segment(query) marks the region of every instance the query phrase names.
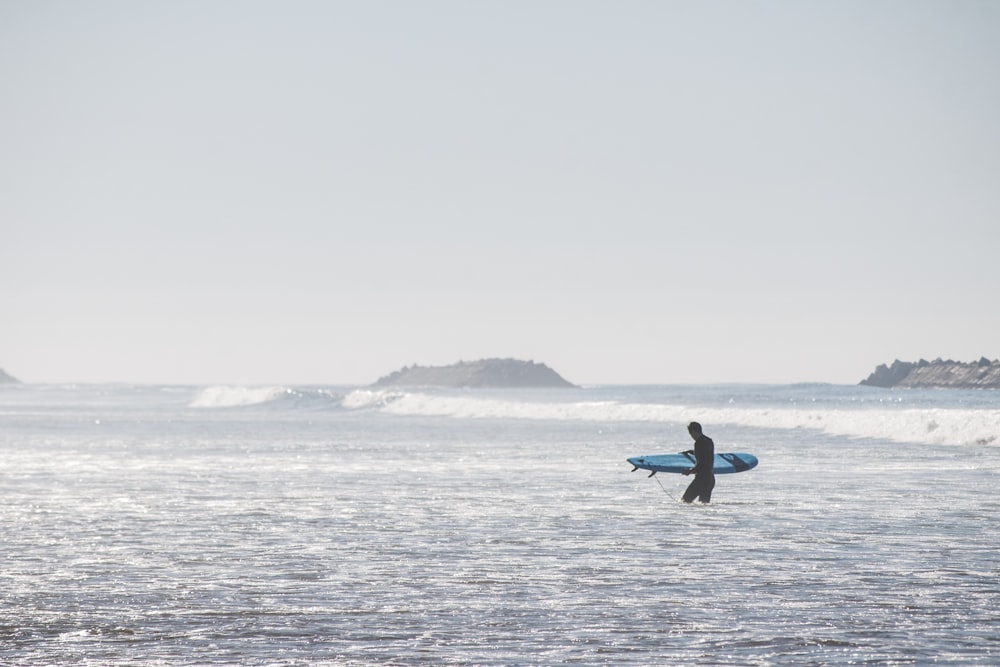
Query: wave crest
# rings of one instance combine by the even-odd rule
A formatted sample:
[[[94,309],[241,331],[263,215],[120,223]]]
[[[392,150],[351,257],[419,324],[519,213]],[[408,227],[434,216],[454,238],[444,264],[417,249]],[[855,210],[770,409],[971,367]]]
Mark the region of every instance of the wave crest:
[[[383,390],[377,390],[357,389],[345,396],[342,402],[342,407],[352,409],[383,408],[407,395],[403,392]]]
[[[345,399],[344,408],[373,408],[390,414],[478,419],[507,419],[604,422],[643,422],[685,424],[693,420],[711,424],[727,424],[767,429],[815,431],[842,437],[878,439],[906,443],[1000,445],[1000,411],[968,409],[810,409],[774,407],[703,407],[688,405],[610,401],[575,402],[541,402],[499,399],[494,397],[452,396],[417,392],[413,393],[357,390]]]
[[[483,394],[357,388],[344,394],[322,389],[294,389],[278,386],[260,387],[214,386],[201,389],[190,403],[192,408],[227,408],[259,406],[280,410],[362,410],[397,415],[473,419],[580,421],[603,423],[639,422],[685,424],[693,420],[715,425],[725,424],[765,429],[812,431],[840,437],[877,439],[903,443],[1000,445],[1000,410],[991,409],[882,407],[872,408],[762,406],[704,406],[622,400],[566,401]]]
[[[195,408],[211,408],[240,407],[268,403],[290,395],[294,395],[294,390],[280,386],[264,387],[214,386],[201,389],[189,405]]]

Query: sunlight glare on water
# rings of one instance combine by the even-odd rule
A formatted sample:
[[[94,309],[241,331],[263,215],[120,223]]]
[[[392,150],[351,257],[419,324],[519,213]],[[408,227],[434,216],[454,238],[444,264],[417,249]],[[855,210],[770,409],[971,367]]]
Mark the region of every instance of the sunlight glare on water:
[[[208,393],[196,388],[4,388],[0,397],[2,579],[0,598],[0,661],[15,664],[636,664],[996,664],[1000,656],[1000,543],[994,530],[1000,449],[988,436],[1000,421],[990,396],[930,399],[914,393],[894,409],[951,419],[950,410],[975,413],[967,433],[944,445],[927,438],[898,443],[883,438],[869,411],[889,404],[853,401],[877,395],[861,388],[818,387],[809,409],[829,421],[874,431],[868,436],[787,425],[798,418],[784,413],[803,388],[770,388],[734,401],[731,387],[699,388],[697,400],[684,401],[686,388],[596,388],[567,393],[428,394],[384,400],[334,388]],[[720,476],[711,506],[678,504],[687,477],[631,473],[625,457],[687,449],[685,421],[705,414],[726,417],[717,423],[701,418],[718,451],[753,451],[762,463],[752,472]],[[758,424],[761,412],[776,413],[776,428]]]

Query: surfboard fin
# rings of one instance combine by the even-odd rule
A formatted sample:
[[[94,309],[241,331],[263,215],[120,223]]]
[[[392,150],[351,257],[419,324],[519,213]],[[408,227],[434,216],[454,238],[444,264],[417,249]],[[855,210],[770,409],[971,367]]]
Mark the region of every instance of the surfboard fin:
[[[654,476],[657,472],[658,471],[654,470],[646,477],[649,478],[650,478]]]
[[[634,472],[639,469],[638,466],[634,466],[631,472]]]

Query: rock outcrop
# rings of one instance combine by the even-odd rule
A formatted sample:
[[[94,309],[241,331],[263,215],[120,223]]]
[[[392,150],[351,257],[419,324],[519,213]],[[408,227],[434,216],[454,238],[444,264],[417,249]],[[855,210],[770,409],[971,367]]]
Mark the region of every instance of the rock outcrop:
[[[512,359],[487,359],[471,362],[462,361],[448,366],[434,367],[424,367],[416,365],[403,368],[377,380],[373,385],[377,387],[398,386],[438,386],[462,388],[522,388],[571,387],[575,386],[544,364]]]
[[[0,369],[0,384],[7,383],[20,384],[20,381],[7,373],[2,369]]]
[[[984,357],[977,362],[966,363],[939,359],[930,362],[922,359],[917,362],[894,361],[891,366],[879,365],[871,375],[859,384],[878,387],[906,387],[995,388],[1000,388],[1000,360],[990,360]]]

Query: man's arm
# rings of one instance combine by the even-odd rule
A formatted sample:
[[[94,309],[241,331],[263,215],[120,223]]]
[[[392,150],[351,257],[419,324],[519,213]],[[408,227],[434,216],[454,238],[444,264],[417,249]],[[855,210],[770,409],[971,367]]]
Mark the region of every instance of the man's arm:
[[[696,456],[696,451],[693,449],[681,452],[681,454],[691,456]],[[692,467],[682,472],[682,474],[686,476],[691,474],[695,472],[696,468]]]

